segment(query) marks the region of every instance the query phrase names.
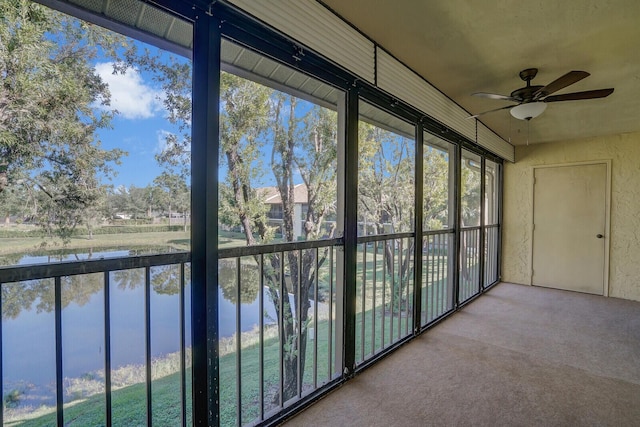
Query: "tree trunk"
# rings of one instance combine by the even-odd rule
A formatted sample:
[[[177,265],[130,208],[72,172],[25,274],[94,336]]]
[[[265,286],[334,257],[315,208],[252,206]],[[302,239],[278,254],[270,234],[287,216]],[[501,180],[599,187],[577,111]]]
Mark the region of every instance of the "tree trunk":
[[[308,312],[310,307],[309,296],[310,291],[314,284],[315,272],[311,269],[315,259],[314,251],[307,251],[308,256],[304,256],[300,263],[303,271],[298,270],[299,252],[288,252],[288,258],[291,274],[291,286],[294,297],[293,310],[288,302],[288,293],[284,299],[285,313],[290,317],[283,317],[285,325],[282,329],[284,333],[283,343],[289,347],[288,352],[283,349],[284,359],[284,368],[283,401],[290,399],[302,391],[302,381],[305,371],[306,357]],[[298,376],[301,380],[298,385]]]
[[[6,187],[8,183],[8,180],[6,172],[2,171],[4,172],[0,172],[0,193],[4,192],[3,191]],[[2,167],[1,165],[0,168]]]

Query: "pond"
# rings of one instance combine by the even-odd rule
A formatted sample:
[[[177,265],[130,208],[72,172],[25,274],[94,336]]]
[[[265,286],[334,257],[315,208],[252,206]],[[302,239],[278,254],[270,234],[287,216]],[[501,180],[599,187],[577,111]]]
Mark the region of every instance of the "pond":
[[[53,280],[38,280],[19,283],[2,285],[3,396],[15,390],[21,393],[20,405],[38,406],[55,404],[55,354],[54,289]],[[62,322],[63,378],[92,377],[102,378],[104,366],[104,287],[102,273],[63,278],[62,295]],[[145,364],[144,268],[110,273],[111,335],[111,362],[113,370],[129,365],[141,365]],[[177,266],[162,266],[151,269],[151,358],[160,358],[180,349],[179,290],[179,270]],[[265,324],[273,323],[277,315],[266,291],[262,289],[264,300],[264,313],[259,310],[259,285],[248,277],[257,277],[257,272],[246,276],[244,272],[251,270],[252,266],[243,266],[243,280],[241,311],[241,328],[243,332],[255,329],[262,315]],[[220,337],[230,337],[236,332],[235,265],[221,262],[218,267],[221,284],[219,292]],[[57,255],[55,260],[95,259],[133,255],[129,250],[114,250],[87,254],[71,254]],[[19,258],[19,266],[50,262],[52,258],[30,255]],[[190,313],[190,286],[185,287],[185,313]],[[190,317],[186,317],[186,346],[190,347]]]

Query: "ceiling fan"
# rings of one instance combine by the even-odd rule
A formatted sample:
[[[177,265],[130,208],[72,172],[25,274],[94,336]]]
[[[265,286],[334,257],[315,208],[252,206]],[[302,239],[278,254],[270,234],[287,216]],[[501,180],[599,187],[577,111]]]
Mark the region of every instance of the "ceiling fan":
[[[590,74],[584,71],[571,71],[545,86],[537,85],[531,85],[531,81],[536,75],[539,69],[535,68],[531,68],[523,70],[519,74],[520,78],[526,82],[526,86],[515,90],[508,96],[490,93],[480,92],[472,94],[474,96],[507,101],[516,102],[516,105],[511,105],[487,111],[468,117],[475,118],[485,114],[506,109],[510,109],[511,115],[520,120],[530,120],[540,115],[546,108],[546,103],[553,102],[590,99],[603,98],[611,94],[614,90],[613,88],[593,90],[556,95],[552,94],[589,76]]]

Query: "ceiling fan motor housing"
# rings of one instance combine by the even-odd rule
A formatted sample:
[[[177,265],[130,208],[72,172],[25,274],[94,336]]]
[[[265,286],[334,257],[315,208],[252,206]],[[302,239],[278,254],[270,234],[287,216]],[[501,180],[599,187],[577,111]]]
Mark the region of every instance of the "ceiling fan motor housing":
[[[471,116],[469,118],[474,118],[487,113],[498,111],[506,109],[510,109],[511,115],[517,118],[525,120],[529,120],[536,117],[542,113],[546,107],[546,103],[553,102],[605,98],[615,90],[611,88],[569,93],[558,95],[548,96],[589,76],[589,73],[584,71],[571,71],[544,86],[538,85],[531,86],[531,80],[537,76],[538,68],[528,68],[519,73],[520,78],[526,82],[526,86],[515,90],[508,96],[493,93],[479,92],[472,94],[474,95],[492,99],[517,102],[517,106],[508,106],[495,109]]]
[[[533,100],[533,95],[540,89],[545,86],[539,85],[532,86],[528,85],[528,86],[518,89],[512,92],[510,96],[514,98],[523,103],[530,102]]]
[[[532,102],[534,95],[539,89],[545,87],[540,85],[531,86],[530,81],[535,78],[538,72],[538,68],[529,68],[521,71],[519,75],[522,80],[526,82],[526,86],[513,91],[510,96],[516,99],[521,103]]]

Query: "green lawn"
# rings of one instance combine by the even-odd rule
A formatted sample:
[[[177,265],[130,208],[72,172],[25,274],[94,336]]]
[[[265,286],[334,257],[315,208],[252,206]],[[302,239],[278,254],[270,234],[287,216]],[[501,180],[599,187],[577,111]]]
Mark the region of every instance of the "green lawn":
[[[152,381],[153,405],[152,412],[154,426],[161,426],[172,427],[180,425],[181,414],[180,391],[180,378],[178,373]],[[142,383],[120,389],[112,392],[112,413],[113,425],[130,426],[146,426],[146,385]],[[105,398],[103,394],[97,394],[85,400],[66,405],[64,411],[64,426],[94,427],[105,426]],[[9,422],[5,422],[5,426],[44,427],[56,426],[56,415],[54,411],[33,419]],[[187,398],[187,415],[189,421],[191,414],[191,400]],[[187,373],[187,391],[191,386],[191,374],[189,369]]]
[[[49,246],[44,249],[54,250],[59,249],[85,251],[90,249],[94,251],[98,251],[105,248],[126,247],[130,248],[139,247],[170,247],[177,250],[190,250],[190,233],[181,231],[173,231],[171,232],[146,232],[115,234],[106,234],[94,235],[91,240],[86,236],[73,236],[65,246]],[[13,238],[0,238],[0,256],[27,253],[40,252],[44,250],[41,246],[43,239],[40,237],[31,237]]]
[[[356,324],[356,361],[361,362],[382,349],[382,330],[385,336],[384,347],[406,336],[407,328],[411,334],[411,319],[401,313],[395,312],[391,314],[380,305],[357,315]],[[303,393],[313,389],[315,371],[317,387],[328,381],[337,374],[334,369],[329,373],[329,365],[334,363],[335,359],[329,355],[329,325],[332,325],[331,349],[336,350],[335,335],[335,324],[325,319],[317,323],[317,341],[311,340],[307,341],[306,364],[303,379]],[[242,347],[240,360],[242,409],[242,424],[250,423],[259,416],[260,398],[259,391],[260,347],[257,343]],[[179,424],[181,407],[179,389],[179,374],[175,373],[152,381],[153,426],[174,426]],[[143,383],[112,391],[112,413],[114,425],[141,426],[146,424],[146,389]],[[237,421],[237,360],[235,351],[220,357],[220,416],[222,425],[235,425]],[[101,394],[64,406],[65,426],[104,426],[105,414],[105,396]],[[266,412],[277,408],[279,376],[279,345],[277,337],[265,338],[263,352],[264,403]],[[32,427],[55,425],[55,413],[51,412],[33,419],[9,422],[4,425]],[[187,374],[187,390],[190,390],[190,370]],[[191,415],[190,398],[187,404],[187,416]],[[364,318],[364,343],[361,337]],[[314,348],[317,342],[317,347],[314,367]],[[375,331],[372,326],[375,312]],[[315,327],[312,321],[308,327]]]

